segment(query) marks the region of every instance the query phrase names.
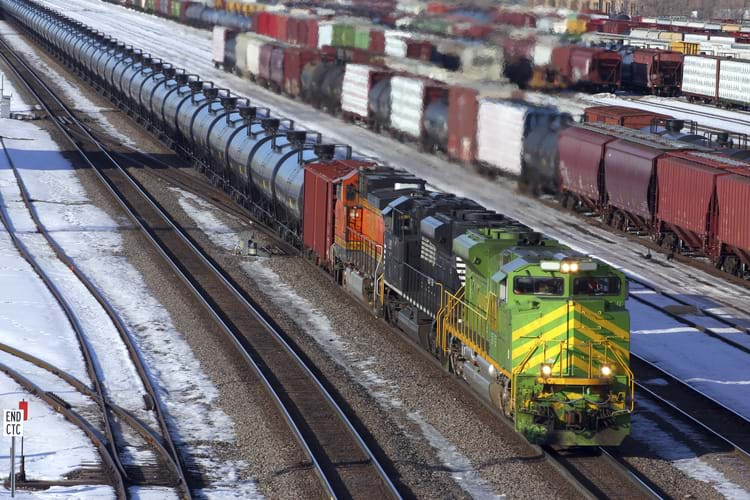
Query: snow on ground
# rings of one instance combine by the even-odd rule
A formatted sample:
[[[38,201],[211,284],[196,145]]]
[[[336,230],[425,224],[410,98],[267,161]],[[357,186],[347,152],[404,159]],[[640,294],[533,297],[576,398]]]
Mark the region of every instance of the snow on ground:
[[[244,79],[216,69],[211,62],[211,32],[192,28],[160,17],[146,15],[115,5],[95,0],[44,0],[45,4],[122,40],[139,46],[153,55],[200,75],[205,79],[250,97],[255,106],[268,106],[277,113],[292,118],[298,126],[318,131],[333,142],[351,144],[359,154],[378,158],[381,162],[406,169],[428,181],[431,186],[471,198],[494,210],[515,218],[586,253],[595,255],[635,274],[648,277],[661,288],[689,296],[711,297],[714,302],[750,312],[750,296],[744,288],[723,282],[721,289],[712,285],[716,278],[678,262],[660,262],[663,267],[658,274],[654,272],[654,261],[643,260],[644,248],[608,231],[584,224],[574,216],[546,206],[537,200],[519,196],[513,183],[504,180],[493,182],[477,176],[474,172],[432,155],[420,154],[413,148],[359,127],[347,124],[299,102],[279,96]]]
[[[690,428],[666,414],[662,413],[661,409],[647,401],[643,400],[638,403],[639,409],[633,417],[633,424],[631,428],[631,436],[640,443],[645,443],[649,451],[668,461],[674,466],[693,479],[707,483],[724,497],[732,499],[750,499],[750,493],[740,486],[732,482],[719,470],[714,467],[706,460],[697,455],[692,449],[682,443],[688,441],[697,447],[708,448],[712,447],[703,441],[700,435],[692,432]],[[669,422],[674,429],[667,433],[654,416],[659,420]],[[676,440],[673,436],[676,431],[685,436],[685,440]]]
[[[89,234],[93,228],[98,235],[117,230],[98,208],[88,203],[82,188],[75,178],[75,171],[64,167],[67,162],[56,150],[56,146],[47,132],[28,122],[12,123],[15,133],[32,140],[5,140],[6,152],[0,152],[0,196],[6,208],[6,212],[17,235],[71,306],[79,321],[103,382],[105,393],[115,404],[135,412],[140,418],[153,425],[153,414],[142,407],[145,390],[131,361],[130,356],[116,328],[102,307],[67,266],[60,261],[42,235],[37,233],[35,225],[21,199],[20,191],[7,157],[12,159],[21,177],[29,186],[34,205],[54,239],[57,233],[67,231],[73,222]],[[86,234],[77,235],[82,242],[87,238]],[[45,165],[46,170],[37,169],[40,164]],[[80,354],[80,348],[70,352]],[[44,355],[37,355],[44,360],[49,358]],[[74,335],[71,341],[77,345]]]
[[[636,354],[654,363],[679,379],[684,381],[750,419],[750,371],[747,354],[697,330],[678,323],[673,319],[630,298],[626,304],[631,313],[631,350]]]
[[[364,387],[381,406],[392,411],[403,411],[406,405],[397,396],[396,383],[382,376],[375,367],[377,363],[374,357],[362,358],[346,339],[337,334],[326,315],[306,299],[301,297],[265,264],[265,257],[242,263],[242,268],[251,279],[264,289],[271,300],[280,307],[331,356],[333,360],[348,372],[352,379]],[[438,453],[443,465],[451,470],[453,478],[461,488],[474,498],[493,498],[497,496],[471,465],[470,461],[449,441],[416,411],[408,412],[407,417],[419,426],[423,435]],[[177,188],[171,189],[180,195],[179,203],[181,207],[212,242],[228,251],[233,251],[237,241],[237,234],[224,224],[214,213],[216,209],[206,201]]]
[[[60,480],[73,471],[80,468],[82,464],[101,464],[101,459],[98,452],[89,439],[80,429],[52,409],[43,401],[30,395],[5,374],[0,374],[0,408],[5,409],[17,408],[19,400],[26,399],[29,403],[29,420],[24,423],[24,447],[27,475],[30,479],[53,480]],[[10,461],[9,456],[10,438],[2,438],[0,449],[0,460],[4,472],[8,470]],[[17,359],[10,359],[9,355],[1,354],[0,363],[25,364],[24,376],[34,371],[25,363],[16,363]],[[104,486],[100,493],[110,492],[105,498],[113,497],[113,490]],[[48,375],[45,377],[35,377],[33,381],[48,380],[53,376]],[[20,440],[17,439],[17,448],[20,456]],[[17,464],[17,471],[20,466],[20,457]],[[59,381],[54,387],[60,387]],[[62,397],[69,396],[64,393]]]
[[[246,464],[240,462],[222,462],[216,459],[210,445],[234,440],[233,422],[225,413],[216,407],[218,391],[205,374],[184,338],[176,331],[170,315],[151,294],[142,275],[121,255],[123,242],[121,231],[133,227],[128,221],[117,221],[90,203],[70,164],[62,155],[47,133],[32,123],[0,119],[0,135],[7,137],[24,137],[32,140],[5,139],[7,148],[28,188],[43,223],[63,249],[104,294],[120,314],[134,337],[166,409],[168,420],[178,443],[188,448],[196,463],[203,467],[211,486],[199,493],[208,498],[259,498],[255,482],[237,480]],[[89,383],[74,333],[50,293],[12,246],[8,235],[4,231],[0,233],[0,275],[8,286],[0,287],[0,342],[11,344],[49,362]],[[102,337],[91,341],[101,348],[107,344],[106,325],[82,287],[63,266],[55,262],[49,250],[32,231],[32,223],[18,206],[19,194],[5,157],[0,155],[0,177],[0,193],[18,225],[21,238],[40,254],[45,267],[52,272],[60,287],[74,294],[73,303],[83,311],[84,326],[98,326]],[[133,367],[127,364],[109,380],[117,403],[137,398],[132,386]],[[122,354],[122,348],[112,344],[107,351],[99,351],[101,364],[109,370],[120,365],[104,354]],[[145,490],[138,495],[159,497],[158,492]],[[98,495],[99,489],[92,489],[92,495]]]

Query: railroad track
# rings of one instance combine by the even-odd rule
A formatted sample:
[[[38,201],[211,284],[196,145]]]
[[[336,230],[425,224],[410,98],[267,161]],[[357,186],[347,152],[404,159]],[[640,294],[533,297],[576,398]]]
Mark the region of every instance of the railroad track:
[[[634,471],[629,469],[627,466],[620,463],[618,466],[613,466],[613,468],[620,470],[619,474],[623,476],[626,482],[628,482],[644,494],[644,496],[651,497],[659,496],[658,493],[654,492],[646,482]],[[600,450],[600,454],[601,460],[613,464],[619,462],[606,453],[606,450]],[[579,491],[586,492],[585,495],[590,496],[596,496],[596,490],[592,491],[583,486]],[[189,189],[204,197],[205,195],[197,192],[193,189]],[[548,458],[549,460],[554,462],[555,458]],[[242,213],[243,217],[247,217],[247,214]],[[563,466],[559,466],[563,469],[567,469]],[[172,178],[170,182],[175,181]],[[548,453],[546,456],[550,456]]]
[[[102,379],[103,375],[97,368],[95,363],[96,353],[92,351],[85,331],[64,294],[57,286],[52,278],[38,262],[34,255],[15,233],[13,223],[6,210],[2,208],[0,218],[14,245],[25,260],[29,263],[51,292],[60,306],[75,333],[82,352],[87,372],[92,382],[101,411],[105,437],[114,463],[123,480],[128,484],[175,487],[182,499],[191,499],[191,494],[186,479],[182,462],[167,425],[159,398],[128,330],[109,302],[52,237],[40,220],[26,186],[5,146],[4,139],[0,138],[0,143],[18,185],[22,200],[36,227],[36,231],[43,237],[58,258],[80,281],[108,315],[126,347],[147,394],[146,409],[153,411],[161,436],[155,436],[137,419],[127,418],[127,424],[143,438],[156,453],[158,463],[148,464],[124,464],[120,459],[124,438],[115,435],[110,407]]]
[[[698,306],[694,303],[680,297],[675,294],[663,291],[643,280],[628,275],[628,281],[636,284],[639,288],[635,290],[630,289],[629,298],[645,305],[673,319],[679,323],[688,327],[704,333],[740,351],[750,354],[750,329],[735,318],[723,316],[707,309]],[[697,318],[708,318],[714,325],[706,325]],[[738,339],[732,339],[727,335],[740,335]],[[653,297],[657,300],[650,300],[646,297]]]
[[[96,173],[109,191],[212,316],[230,341],[234,344],[265,386],[309,459],[326,493],[332,497],[361,497],[400,498],[400,493],[365,438],[328,389],[325,383],[315,375],[316,371],[290,343],[285,335],[253,301],[190,237],[136,180],[128,170],[129,166],[117,161],[87,129],[36,72],[2,41],[0,50],[19,77],[42,105],[50,118],[75,147],[83,159]]]
[[[728,117],[724,115],[708,112],[710,111],[700,111],[692,109],[686,109],[678,106],[656,101],[644,101],[643,104],[664,109],[686,113],[697,116],[701,116],[706,118],[728,122],[747,127],[750,127],[750,113],[748,113],[748,120],[743,119]],[[635,103],[639,103],[640,99],[626,97],[624,99]],[[605,103],[599,102],[601,104]]]
[[[668,372],[643,358],[631,353],[631,367],[636,375],[636,388],[668,407],[699,426],[715,437],[735,449],[737,453],[750,461],[750,420],[727,406]]]

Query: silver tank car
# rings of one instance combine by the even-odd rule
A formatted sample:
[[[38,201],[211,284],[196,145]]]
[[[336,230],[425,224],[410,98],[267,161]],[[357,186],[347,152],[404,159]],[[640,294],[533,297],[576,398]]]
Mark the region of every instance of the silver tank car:
[[[191,150],[193,146],[192,141],[192,130],[193,120],[197,112],[214,102],[217,101],[219,89],[212,86],[209,86],[199,93],[192,93],[190,99],[183,100],[177,112],[177,134],[183,143]]]
[[[131,104],[131,109],[137,110],[139,114],[143,114],[146,103],[142,102],[142,94],[145,87],[146,95],[150,98],[151,91],[154,85],[154,78],[156,74],[160,75],[163,68],[163,64],[160,59],[144,60],[144,66],[133,77],[130,82],[129,93]]]
[[[164,88],[167,82],[173,81],[176,74],[176,69],[169,64],[164,64],[159,71],[154,73],[152,78],[142,85],[140,93],[141,110],[141,115],[151,123],[154,123],[153,116],[154,96],[156,95],[157,89]],[[158,105],[161,106],[161,100]]]
[[[190,132],[190,136],[195,154],[204,161],[208,159],[209,155],[209,146],[208,148],[209,135],[213,127],[218,123],[225,120],[229,112],[234,109],[237,103],[237,98],[232,96],[228,89],[220,89],[216,99],[197,109],[193,117]]]
[[[139,64],[143,56],[142,52],[138,49],[127,49],[124,54],[124,57],[115,61],[108,73],[110,89],[112,93],[121,97],[122,97],[122,77],[126,70],[135,64]]]
[[[216,172],[223,172],[230,177],[231,183],[236,186],[242,185],[232,173],[230,166],[228,147],[237,134],[247,134],[248,128],[253,119],[270,116],[270,111],[266,108],[260,109],[250,106],[249,99],[243,99],[237,108],[224,115],[224,119],[215,122],[209,133],[208,140],[208,148],[209,152],[208,161],[212,170]]]
[[[162,108],[162,118],[164,125],[165,132],[171,137],[176,138],[178,134],[178,114],[184,103],[192,100],[200,93],[204,86],[204,83],[197,78],[180,85],[166,96]]]
[[[151,122],[165,132],[167,128],[164,116],[165,103],[182,88],[189,92],[188,82],[195,81],[197,77],[186,74],[182,69],[177,69],[173,77],[163,80],[161,84],[156,86],[151,97]]]

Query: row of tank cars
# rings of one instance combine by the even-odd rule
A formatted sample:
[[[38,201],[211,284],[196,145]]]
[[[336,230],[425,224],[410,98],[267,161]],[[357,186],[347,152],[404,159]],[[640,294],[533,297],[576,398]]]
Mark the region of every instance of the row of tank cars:
[[[3,11],[25,28],[26,32],[122,107],[170,139],[177,150],[196,160],[214,181],[218,181],[242,203],[300,247],[319,264],[334,273],[345,288],[440,359],[446,368],[461,377],[513,419],[516,429],[532,442],[556,443],[563,446],[618,445],[629,432],[633,400],[633,376],[629,366],[629,314],[625,306],[627,287],[625,276],[607,264],[578,253],[516,221],[488,210],[471,200],[425,189],[425,181],[404,171],[353,158],[349,147],[322,143],[315,131],[301,130],[227,91],[120,43],[43,6],[27,0],[0,0]]]

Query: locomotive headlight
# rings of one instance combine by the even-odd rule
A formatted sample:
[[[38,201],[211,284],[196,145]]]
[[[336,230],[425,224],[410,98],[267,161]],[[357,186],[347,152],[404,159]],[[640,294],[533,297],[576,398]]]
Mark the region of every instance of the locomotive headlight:
[[[541,368],[541,372],[543,377],[548,377],[552,374],[552,369],[551,365],[547,364],[542,364]]]
[[[560,269],[562,273],[569,273],[571,269],[571,264],[567,262],[563,262],[561,265]]]
[[[570,271],[571,273],[575,273],[578,272],[579,268],[579,264],[576,262],[571,262],[570,265]]]
[[[612,372],[611,366],[607,365],[602,365],[600,369],[600,372],[602,376],[606,378],[611,376]]]

